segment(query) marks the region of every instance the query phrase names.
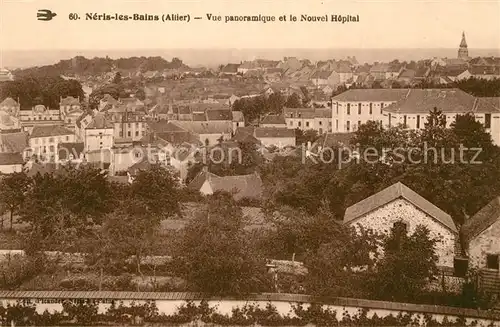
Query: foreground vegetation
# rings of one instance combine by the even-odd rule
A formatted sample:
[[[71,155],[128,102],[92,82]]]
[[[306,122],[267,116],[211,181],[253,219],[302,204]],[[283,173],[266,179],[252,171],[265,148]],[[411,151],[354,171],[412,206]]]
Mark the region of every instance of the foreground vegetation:
[[[130,324],[142,324],[147,323],[180,325],[193,322],[210,324],[210,326],[252,326],[256,324],[263,326],[322,326],[326,327],[337,326],[341,327],[348,326],[420,326],[424,324],[428,326],[477,326],[479,322],[473,321],[467,324],[464,316],[454,319],[445,318],[439,321],[427,314],[422,315],[408,313],[379,317],[375,314],[368,316],[369,311],[361,308],[354,316],[344,310],[339,321],[337,312],[316,304],[305,307],[301,304],[292,305],[290,314],[282,315],[270,302],[264,309],[252,304],[248,304],[240,308],[234,308],[230,315],[218,313],[215,307],[211,307],[205,300],[198,305],[190,301],[180,306],[175,314],[171,315],[159,314],[155,303],[151,301],[141,304],[133,303],[129,306],[113,303],[106,313],[98,313],[98,305],[91,301],[78,304],[63,302],[63,312],[50,313],[46,311],[42,314],[37,313],[33,305],[20,303],[0,308],[0,320],[1,324],[14,322],[15,326],[56,326],[62,324],[66,326],[99,325],[108,325],[113,323]]]

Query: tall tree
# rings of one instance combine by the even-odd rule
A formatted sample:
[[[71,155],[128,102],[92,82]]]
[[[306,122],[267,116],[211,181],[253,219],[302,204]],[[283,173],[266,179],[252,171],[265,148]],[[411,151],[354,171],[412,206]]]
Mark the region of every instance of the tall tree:
[[[9,211],[10,219],[10,228],[12,231],[13,225],[13,218],[15,213],[19,211],[24,201],[26,193],[31,185],[31,181],[29,177],[23,172],[21,173],[14,173],[0,178],[0,208],[4,208]],[[3,229],[4,222],[2,217],[0,228]]]
[[[228,294],[235,295],[264,290],[268,285],[266,280],[265,261],[258,258],[252,252],[249,242],[244,233],[242,212],[228,193],[216,193],[207,200],[208,204],[206,210],[188,224],[182,244],[183,254],[180,259],[183,264],[185,276],[188,282],[194,290],[215,294]]]

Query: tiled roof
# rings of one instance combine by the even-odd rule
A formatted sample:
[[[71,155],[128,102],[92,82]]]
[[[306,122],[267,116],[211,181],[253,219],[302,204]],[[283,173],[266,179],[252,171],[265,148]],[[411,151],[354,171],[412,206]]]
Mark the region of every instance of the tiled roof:
[[[473,216],[466,220],[462,226],[461,231],[462,240],[464,241],[464,245],[466,245],[473,239],[480,234],[494,223],[500,218],[500,197],[496,197]]]
[[[180,127],[193,133],[200,134],[215,134],[232,133],[232,121],[210,121],[206,122],[190,121],[174,121],[172,123]]]
[[[286,128],[286,127],[281,128],[271,127],[258,127],[256,128],[255,129],[255,137],[259,139],[260,138],[288,138],[292,137],[295,138],[295,130]]]
[[[238,68],[240,67],[240,64],[228,64],[222,68],[221,71],[221,72],[226,73],[236,73]]]
[[[72,135],[75,133],[74,132],[66,128],[59,125],[39,125],[34,127],[30,136],[30,138],[46,137],[55,136],[68,135]]]
[[[241,127],[237,128],[234,136],[231,140],[235,142],[248,143],[252,143],[258,145],[262,143],[254,136],[255,131],[255,127]]]
[[[210,109],[206,110],[207,120],[210,121],[231,121],[232,117],[230,109],[228,108],[229,109],[224,109],[220,110]]]
[[[260,199],[262,194],[262,181],[259,175],[255,173],[247,175],[227,176],[221,177],[203,170],[188,186],[192,189],[199,190],[206,180],[210,183],[213,192],[222,191],[232,193],[235,200],[238,200],[244,198]]]
[[[474,112],[481,113],[485,113],[500,112],[500,97],[478,97],[477,99],[476,106]]]
[[[84,150],[84,144],[85,143],[82,142],[78,143],[62,143],[58,144],[58,151],[59,159],[63,160],[68,159],[66,154],[72,154],[75,159],[79,158],[81,154]]]
[[[15,100],[10,97],[7,97],[0,103],[0,107],[6,106],[7,107],[15,107],[19,105]]]
[[[244,116],[242,112],[240,111],[232,111],[232,118],[233,122],[244,122]]]
[[[26,132],[16,132],[12,133],[0,133],[0,152],[7,152],[12,153],[23,152],[27,148],[28,144],[28,138]]]
[[[500,75],[500,67],[498,66],[471,66],[473,67],[469,68],[469,72],[473,75]]]
[[[93,118],[93,119],[86,128],[87,129],[102,129],[113,128],[113,124],[106,119],[105,116],[101,113],[97,113]]]
[[[284,117],[281,115],[267,115],[262,119],[261,124],[279,124],[284,125],[286,124],[285,121]]]
[[[329,77],[332,73],[332,71],[317,71],[311,75],[311,79],[328,79]]]
[[[402,198],[408,201],[434,219],[439,222],[453,232],[458,233],[458,231],[454,222],[450,215],[446,213],[430,202],[400,182],[398,182],[371,196],[347,208],[344,217],[344,223],[351,223],[357,219],[375,210],[380,207],[397,199]]]
[[[408,93],[408,89],[350,89],[336,96],[331,100],[335,101],[348,102],[369,101],[377,102],[390,101],[396,101],[401,99]]]
[[[0,153],[0,165],[10,165],[23,164],[24,162],[23,158],[21,154],[22,153]]]
[[[452,89],[411,89],[406,98],[384,108],[384,111],[395,113],[427,113],[435,108],[437,108],[444,113],[464,113],[476,111],[477,101],[475,97],[459,89],[456,88]],[[487,104],[483,103],[481,107],[483,111],[487,108]]]

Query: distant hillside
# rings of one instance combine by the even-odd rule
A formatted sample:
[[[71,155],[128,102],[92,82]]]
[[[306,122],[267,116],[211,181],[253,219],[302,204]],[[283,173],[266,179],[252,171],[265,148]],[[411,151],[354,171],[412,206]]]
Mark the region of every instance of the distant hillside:
[[[77,56],[68,60],[61,60],[56,64],[37,67],[33,67],[25,69],[18,69],[13,72],[16,78],[24,77],[28,75],[41,76],[68,75],[66,76],[83,75],[95,75],[110,72],[116,70],[129,70],[146,72],[147,71],[156,71],[168,69],[190,68],[177,58],[173,58],[170,62],[159,56],[153,57],[136,57],[113,59],[108,57],[102,58],[97,57],[90,59],[81,56]]]

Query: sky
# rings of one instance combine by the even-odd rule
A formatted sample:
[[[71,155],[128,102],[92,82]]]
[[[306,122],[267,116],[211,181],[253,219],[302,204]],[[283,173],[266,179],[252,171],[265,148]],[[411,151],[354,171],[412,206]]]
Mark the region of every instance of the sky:
[[[4,58],[17,51],[106,50],[185,49],[300,49],[324,49],[353,48],[358,49],[457,48],[464,30],[470,47],[477,49],[500,49],[500,0],[481,1],[439,0],[428,1],[406,0],[337,0],[333,1],[301,0],[201,0],[195,1],[175,0],[0,0],[0,60],[7,61],[14,58]],[[191,22],[113,21],[93,21],[85,19],[87,13],[107,14],[190,14]],[[344,23],[320,22],[289,22],[289,15],[316,15],[359,15],[359,22]],[[260,15],[287,16],[287,22],[234,22],[224,23],[224,16],[228,15]],[[37,21],[36,14],[38,9],[49,9],[58,14],[52,21]],[[221,15],[223,22],[207,21],[206,14]],[[71,12],[80,15],[80,20],[69,20]],[[193,16],[201,16],[202,20],[194,20]]]

